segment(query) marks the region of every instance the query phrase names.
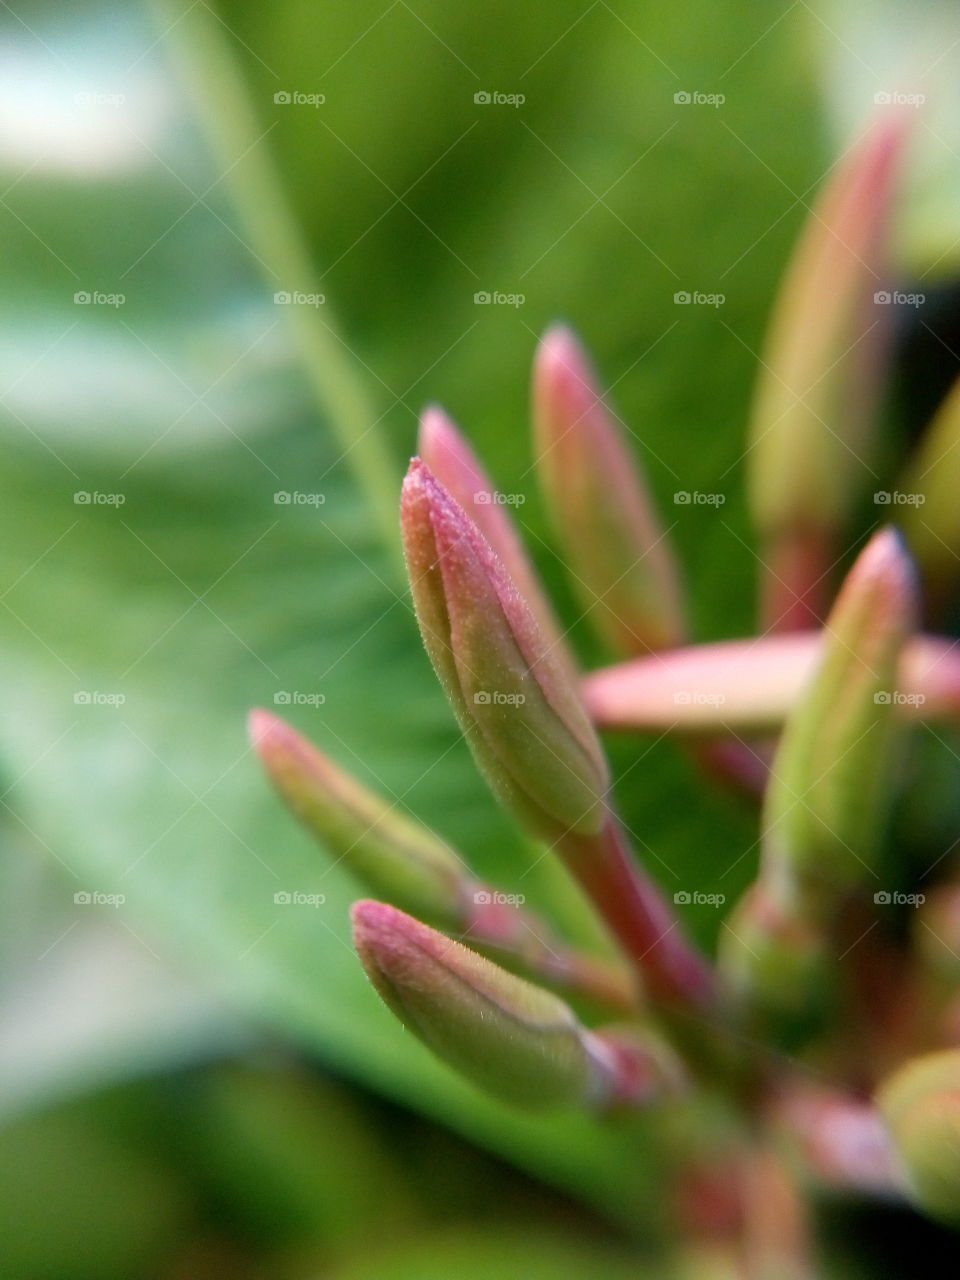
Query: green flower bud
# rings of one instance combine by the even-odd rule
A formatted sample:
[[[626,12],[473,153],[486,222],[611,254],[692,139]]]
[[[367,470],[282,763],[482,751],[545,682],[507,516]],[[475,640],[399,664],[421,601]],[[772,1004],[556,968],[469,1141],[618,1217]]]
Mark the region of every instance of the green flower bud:
[[[749,500],[763,540],[766,569],[764,615],[767,624],[784,631],[808,625],[817,616],[835,554],[835,541],[871,473],[866,463],[871,451],[876,402],[887,363],[883,357],[890,330],[890,307],[876,306],[874,296],[885,278],[886,240],[898,158],[904,134],[903,120],[895,116],[879,124],[839,163],[814,204],[783,280],[770,326],[753,407],[747,456]]]
[[[428,830],[407,818],[352,778],[276,716],[257,709],[250,714],[250,738],[277,791],[310,833],[370,890],[411,911],[454,924],[461,920],[469,876],[454,851]]]
[[[430,406],[421,415],[418,443],[420,457],[432,474],[477,526],[501,562],[508,575],[535,616],[546,639],[554,651],[566,650],[561,628],[521,542],[515,527],[482,465],[450,418],[438,407]]]
[[[617,653],[628,657],[674,646],[682,641],[685,629],[677,569],[643,479],[611,413],[603,403],[585,355],[571,331],[558,326],[543,336],[535,362],[533,393],[534,434],[538,469],[544,492],[577,589],[597,631]]]
[[[960,573],[960,504],[956,501],[960,486],[960,382],[957,382],[938,411],[922,439],[916,455],[898,488],[913,500],[903,505],[898,514],[909,544],[928,584],[938,601],[955,591]]]
[[[901,722],[893,706],[902,651],[916,621],[916,585],[912,565],[897,534],[888,528],[876,534],[857,559],[826,622],[824,646],[817,669],[802,698],[789,717],[773,765],[763,813],[765,865],[781,864],[794,879],[814,893],[822,887],[830,898],[871,875],[883,822],[892,796],[897,732]]]
[[[553,652],[536,619],[481,532],[419,460],[413,461],[404,484],[401,513],[406,557],[415,607],[424,643],[481,770],[504,805],[535,834],[552,841],[569,832],[596,834],[603,826],[608,775],[602,752],[566,663]]]
[[[565,1002],[382,902],[362,901],[353,906],[354,941],[368,976],[385,1003],[434,1053],[479,1086],[505,1100],[523,1106],[606,1105],[623,1098],[624,1087],[637,1091],[638,1075],[623,1040],[607,1046],[601,1038],[583,1027]],[[639,1078],[640,1089],[647,1090],[647,1081]]]
[[[726,922],[720,938],[720,965],[725,982],[736,998],[761,1016],[765,1024],[776,1028],[781,1044],[804,1038],[824,1009],[830,986],[829,954],[822,931],[776,899],[775,888],[761,881],[751,887]]]
[[[954,1224],[960,1223],[960,1049],[950,1049],[918,1058],[906,1064],[882,1085],[876,1099],[901,1161],[910,1194],[924,1212]]]

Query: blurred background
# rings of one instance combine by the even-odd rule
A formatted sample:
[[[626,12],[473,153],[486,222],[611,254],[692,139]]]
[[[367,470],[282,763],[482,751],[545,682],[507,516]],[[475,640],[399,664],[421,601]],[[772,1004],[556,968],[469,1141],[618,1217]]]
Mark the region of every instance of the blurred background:
[[[545,905],[556,891],[484,791],[422,652],[399,566],[395,503],[421,406],[437,400],[465,427],[501,489],[528,495],[517,512],[533,555],[569,622],[577,616],[535,494],[527,433],[528,372],[538,334],[560,317],[579,329],[627,422],[685,569],[698,640],[747,634],[753,625],[755,562],[742,494],[743,430],[765,322],[783,264],[822,177],[878,110],[905,108],[917,117],[898,242],[899,279],[929,297],[922,316],[904,316],[900,431],[957,369],[955,280],[960,252],[959,28],[951,5],[924,2],[519,0],[466,7],[443,0],[113,2],[12,0],[0,11],[0,642],[2,649],[0,976],[0,1266],[9,1278],[337,1278],[631,1276],[659,1233],[655,1131],[566,1117],[539,1121],[487,1101],[433,1060],[378,1005],[349,946],[347,907],[359,889],[312,846],[271,794],[245,741],[248,708],[274,707],[346,767],[440,831],[483,873]],[[702,782],[670,741],[611,743],[620,801],[658,876],[678,867],[705,893],[737,894],[755,870],[755,814]],[[841,1275],[907,1274],[918,1227],[903,1215],[832,1206],[825,1216]],[[676,505],[674,493],[722,492],[722,506]],[[705,906],[690,927],[709,946],[717,912]],[[605,657],[582,628],[573,635],[585,663]]]

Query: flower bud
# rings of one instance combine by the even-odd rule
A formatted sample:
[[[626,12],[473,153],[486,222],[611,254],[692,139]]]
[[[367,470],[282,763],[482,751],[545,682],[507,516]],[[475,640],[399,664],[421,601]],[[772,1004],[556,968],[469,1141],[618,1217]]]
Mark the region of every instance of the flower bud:
[[[764,621],[784,631],[808,625],[819,616],[838,535],[871,474],[869,467],[876,403],[886,365],[884,356],[893,308],[876,305],[885,277],[886,238],[897,162],[905,131],[900,116],[879,123],[837,166],[815,203],[785,274],[770,325],[752,413],[748,454],[748,491],[754,519],[763,538],[766,569]]]
[[[501,562],[508,575],[534,615],[551,647],[564,648],[561,629],[516,531],[488,476],[463,436],[448,416],[438,407],[430,406],[422,413],[418,438],[419,455],[432,474],[477,526]]]
[[[726,923],[720,939],[721,970],[729,988],[739,1001],[760,1014],[768,1024],[772,1018],[781,1041],[803,1036],[822,1011],[829,986],[828,953],[822,931],[793,910],[792,903],[779,901],[775,886],[760,880],[747,891]]]
[[[857,559],[826,621],[823,651],[811,682],[788,719],[773,764],[764,809],[764,862],[783,866],[789,875],[810,889],[824,888],[830,896],[861,881],[875,862],[879,834],[891,799],[898,718],[890,694],[895,689],[902,649],[916,622],[916,588],[914,570],[898,535],[889,528],[876,533]]]
[[[902,1165],[910,1194],[924,1212],[954,1224],[960,1222],[960,1049],[951,1049],[919,1057],[909,1062],[884,1083],[878,1092],[876,1101],[890,1133]]]
[[[957,382],[938,411],[923,437],[915,457],[899,488],[912,500],[904,504],[898,513],[908,542],[934,598],[939,603],[955,591],[960,575],[960,504],[956,501],[960,486],[960,382]]]
[[[362,900],[352,910],[355,945],[370,980],[391,1011],[438,1056],[482,1088],[507,1101],[524,1106],[604,1105],[649,1095],[653,1088],[650,1072],[640,1067],[629,1040],[617,1035],[609,1043],[580,1025],[570,1007],[557,997],[520,978],[388,905]]]
[[[454,851],[424,827],[403,817],[396,809],[357,782],[280,719],[261,709],[250,714],[250,738],[279,794],[312,835],[371,890],[405,908],[438,920],[460,921],[468,874]]]
[[[596,629],[616,652],[629,657],[681,643],[684,627],[677,570],[643,479],[614,419],[600,397],[592,371],[573,333],[565,327],[554,327],[541,339],[534,370],[533,411],[538,470],[557,533],[563,544],[574,582]]]
[[[600,747],[566,663],[551,648],[528,605],[481,532],[418,458],[413,460],[404,484],[401,512],[406,557],[414,603],[424,643],[478,764],[503,804],[533,833],[552,840],[567,832],[594,834],[603,826],[608,775]]]

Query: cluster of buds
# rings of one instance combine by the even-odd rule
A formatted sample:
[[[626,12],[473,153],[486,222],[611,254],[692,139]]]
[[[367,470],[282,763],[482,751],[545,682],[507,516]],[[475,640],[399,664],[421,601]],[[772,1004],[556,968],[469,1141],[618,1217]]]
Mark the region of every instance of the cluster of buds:
[[[873,529],[844,575],[835,570],[853,540],[891,336],[869,301],[886,270],[889,213],[905,134],[899,121],[873,126],[835,169],[798,244],[777,304],[751,422],[749,491],[759,540],[761,635],[732,642],[693,644],[680,576],[644,478],[575,336],[554,327],[539,344],[533,374],[533,446],[543,493],[586,617],[616,665],[582,675],[505,506],[460,431],[438,407],[426,410],[401,497],[401,524],[412,598],[425,648],[482,775],[520,829],[560,860],[609,935],[595,951],[479,880],[449,845],[361,786],[273,714],[252,713],[252,740],[279,793],[319,842],[376,897],[353,907],[355,947],[376,991],[405,1026],[453,1069],[511,1104],[620,1112],[720,1096],[740,1123],[737,1140],[712,1155],[734,1206],[719,1229],[697,1210],[683,1151],[677,1153],[675,1199],[687,1207],[686,1262],[723,1256],[726,1275],[815,1275],[801,1192],[810,1184],[912,1201],[936,1218],[960,1220],[960,883],[945,857],[910,940],[881,917],[878,872],[910,889],[890,838],[890,810],[911,762],[913,724],[960,719],[960,654],[949,637],[926,633],[960,577],[960,390],[950,397],[905,470],[905,487],[926,499],[903,507],[904,527]],[[756,878],[725,921],[717,956],[703,955],[686,937],[669,901],[633,851],[615,809],[599,730],[680,735],[703,766],[756,799],[760,824]]]

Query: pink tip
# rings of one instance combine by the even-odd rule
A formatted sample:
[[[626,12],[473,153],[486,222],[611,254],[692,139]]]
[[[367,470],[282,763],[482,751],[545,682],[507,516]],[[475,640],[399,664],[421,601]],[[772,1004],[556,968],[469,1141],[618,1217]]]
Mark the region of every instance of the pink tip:
[[[420,455],[433,472],[451,489],[455,488],[454,479],[472,493],[490,488],[489,481],[462,435],[450,417],[440,407],[431,405],[425,408],[421,416],[418,443]]]
[[[249,738],[253,747],[259,751],[267,744],[268,740],[288,731],[284,722],[277,716],[261,708],[252,708],[248,714],[247,722]]]
[[[389,979],[401,982],[415,981],[418,974],[422,974],[424,954],[442,962],[446,953],[457,946],[451,940],[398,909],[380,901],[365,899],[352,904],[351,913],[354,944],[371,978],[378,973]]]
[[[582,347],[572,330],[564,325],[557,325],[550,328],[543,337],[537,351],[534,378],[536,395],[554,406],[555,411],[561,411],[568,424],[575,421],[601,404],[592,367]]]

